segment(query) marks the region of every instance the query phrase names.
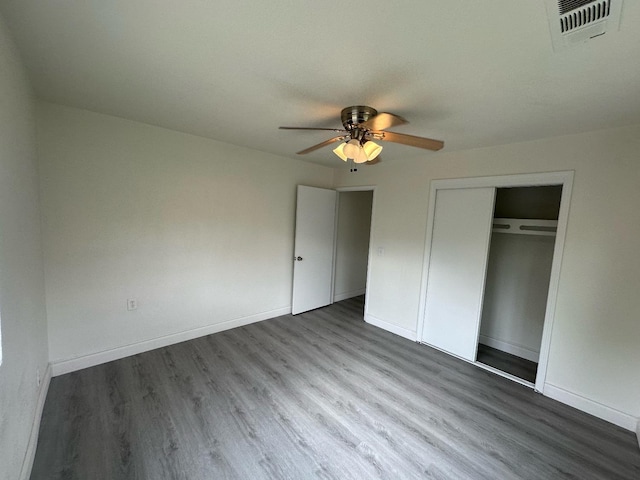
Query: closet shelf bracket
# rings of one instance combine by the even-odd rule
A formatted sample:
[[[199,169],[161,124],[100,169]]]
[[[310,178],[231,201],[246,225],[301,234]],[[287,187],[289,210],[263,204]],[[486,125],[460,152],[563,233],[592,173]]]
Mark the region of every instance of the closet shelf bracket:
[[[496,233],[547,236],[555,236],[557,229],[557,220],[520,219],[511,218],[494,218],[492,231]]]

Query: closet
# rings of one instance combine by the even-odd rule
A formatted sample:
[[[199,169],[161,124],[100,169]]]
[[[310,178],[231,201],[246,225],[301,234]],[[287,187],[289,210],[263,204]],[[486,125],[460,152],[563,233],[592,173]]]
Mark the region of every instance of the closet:
[[[418,335],[420,341],[522,383],[542,389],[546,370],[564,236],[568,215],[568,206],[573,176],[573,172],[551,173],[432,181]]]
[[[499,370],[533,384],[536,377],[541,345],[562,190],[561,186],[500,188],[496,190],[495,203],[482,309],[476,361]]]

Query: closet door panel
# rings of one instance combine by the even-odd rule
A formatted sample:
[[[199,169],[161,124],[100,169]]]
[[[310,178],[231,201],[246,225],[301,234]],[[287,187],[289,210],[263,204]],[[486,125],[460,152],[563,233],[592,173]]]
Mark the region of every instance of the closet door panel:
[[[463,189],[444,189],[436,191],[436,197],[429,265],[424,324],[422,338],[424,342],[471,361],[475,361],[476,355],[490,237],[492,225],[495,193],[495,188],[467,188]]]

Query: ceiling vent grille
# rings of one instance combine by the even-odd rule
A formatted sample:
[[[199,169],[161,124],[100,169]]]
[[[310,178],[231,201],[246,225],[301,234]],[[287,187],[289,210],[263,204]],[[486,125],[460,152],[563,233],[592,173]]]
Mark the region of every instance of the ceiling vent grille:
[[[559,14],[563,15],[571,11],[584,6],[594,3],[594,0],[558,0]],[[600,1],[599,3],[605,3],[610,4],[610,1]]]
[[[614,31],[619,29],[622,0],[546,0],[549,21],[554,49],[559,50],[600,36],[609,31]]]
[[[600,20],[610,15],[611,7],[611,0],[603,0],[583,6],[571,10],[567,10],[565,4],[574,4],[583,2],[559,1],[561,15],[560,20],[562,33],[566,33],[573,30]]]

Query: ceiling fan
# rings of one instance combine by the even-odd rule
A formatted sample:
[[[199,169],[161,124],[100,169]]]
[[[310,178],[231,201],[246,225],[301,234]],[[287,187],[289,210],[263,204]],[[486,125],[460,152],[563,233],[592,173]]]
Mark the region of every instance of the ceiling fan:
[[[344,129],[304,127],[294,127],[280,126],[279,129],[294,130],[321,130],[337,132],[339,135],[323,142],[300,151],[296,154],[304,155],[331,144],[344,141],[333,152],[344,161],[352,160],[356,163],[376,164],[380,161],[379,157],[382,147],[376,144],[374,140],[392,142],[435,151],[442,149],[444,145],[442,141],[410,135],[386,131],[390,127],[407,124],[407,120],[397,115],[384,112],[379,113],[374,108],[367,106],[352,106],[342,109],[341,114],[341,119]]]

